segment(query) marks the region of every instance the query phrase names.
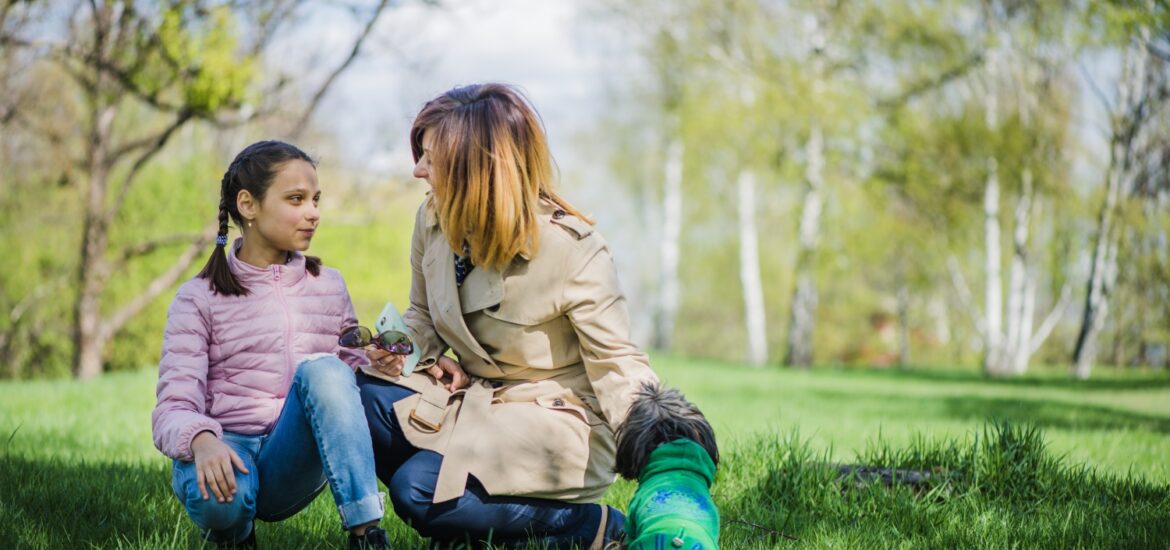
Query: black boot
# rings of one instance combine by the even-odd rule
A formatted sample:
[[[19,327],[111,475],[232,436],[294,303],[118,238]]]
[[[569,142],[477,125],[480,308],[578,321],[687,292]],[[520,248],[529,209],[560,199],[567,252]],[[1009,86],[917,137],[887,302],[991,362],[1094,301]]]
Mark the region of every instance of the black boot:
[[[241,541],[233,543],[217,543],[216,548],[225,548],[247,550],[256,550],[257,546],[256,539],[256,530],[254,524],[252,529],[247,537]]]
[[[387,534],[384,529],[377,527],[369,527],[362,536],[358,536],[352,533],[349,534],[347,546],[348,550],[387,549],[391,548]]]

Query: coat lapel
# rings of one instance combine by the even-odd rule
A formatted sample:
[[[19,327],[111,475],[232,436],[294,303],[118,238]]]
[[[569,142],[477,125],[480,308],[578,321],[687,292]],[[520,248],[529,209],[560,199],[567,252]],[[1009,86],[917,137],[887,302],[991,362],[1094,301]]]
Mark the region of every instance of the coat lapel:
[[[503,297],[503,274],[498,270],[475,267],[465,278],[462,286],[458,287],[459,298],[463,314],[467,314],[500,304]]]
[[[463,319],[463,308],[460,298],[461,293],[455,282],[454,256],[441,232],[434,231],[424,257],[424,276],[427,282],[427,288],[436,306],[431,312],[452,335],[464,349],[469,349],[489,364],[495,364],[489,355],[472,336]],[[496,287],[500,289],[498,293],[502,299],[502,282],[497,280]],[[489,287],[491,282],[485,281],[481,283]],[[465,287],[471,275],[464,282]]]

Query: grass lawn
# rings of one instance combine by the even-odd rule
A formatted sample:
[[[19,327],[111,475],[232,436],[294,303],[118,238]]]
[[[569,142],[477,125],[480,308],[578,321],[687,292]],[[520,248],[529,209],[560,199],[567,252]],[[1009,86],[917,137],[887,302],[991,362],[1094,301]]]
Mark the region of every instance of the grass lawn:
[[[959,371],[812,370],[755,369],[728,363],[655,356],[654,366],[668,383],[681,387],[710,417],[720,438],[723,460],[713,493],[723,515],[722,541],[725,548],[825,547],[1168,547],[1170,535],[1170,374],[1104,374],[1085,384],[1054,374],[998,381]],[[54,381],[0,383],[0,529],[0,547],[199,547],[195,530],[169,491],[170,462],[153,449],[149,429],[155,372],[149,370],[112,374],[92,382]],[[344,543],[330,496],[321,496],[304,512],[284,522],[259,525],[259,544],[268,548],[339,547]],[[931,470],[935,478],[926,488],[860,486],[834,480],[834,461]],[[425,543],[394,518],[384,522],[399,547],[418,548]],[[623,508],[634,486],[620,481],[608,493],[605,501]]]

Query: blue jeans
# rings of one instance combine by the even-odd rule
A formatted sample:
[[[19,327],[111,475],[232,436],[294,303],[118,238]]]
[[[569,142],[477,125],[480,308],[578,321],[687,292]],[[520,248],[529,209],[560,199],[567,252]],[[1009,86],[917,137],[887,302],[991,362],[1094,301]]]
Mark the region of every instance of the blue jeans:
[[[437,504],[432,503],[442,456],[432,451],[418,449],[407,441],[393,411],[394,402],[413,395],[413,390],[358,372],[357,378],[374,445],[374,455],[378,476],[388,488],[396,514],[421,534],[440,544],[461,543],[477,546],[487,541],[496,546],[526,546],[531,539],[541,548],[585,548],[595,539],[603,513],[610,513],[606,531],[620,533],[625,518],[615,509],[592,504],[577,504],[545,499],[490,496],[474,476],[470,476],[463,497]]]
[[[307,507],[328,482],[338,507],[342,526],[347,529],[380,519],[384,512],[383,496],[378,491],[370,436],[352,369],[334,355],[309,358],[299,364],[283,408],[275,425],[267,434],[247,435],[225,432],[223,439],[242,459],[250,473],[235,472],[237,491],[232,501],[220,503],[213,496],[205,500],[200,494],[194,462],[174,460],[172,489],[207,540],[226,543],[243,541],[250,533],[254,519],[280,521]]]

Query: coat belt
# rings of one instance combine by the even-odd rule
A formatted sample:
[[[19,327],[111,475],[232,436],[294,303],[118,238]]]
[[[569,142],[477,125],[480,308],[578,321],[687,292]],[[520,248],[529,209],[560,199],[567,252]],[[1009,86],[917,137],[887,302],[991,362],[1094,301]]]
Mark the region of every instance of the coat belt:
[[[435,504],[460,497],[464,494],[469,473],[468,467],[474,457],[478,437],[482,434],[483,430],[475,427],[475,422],[456,422],[447,450],[441,464],[433,499]],[[465,415],[469,418],[488,418],[495,390],[486,381],[480,380],[469,387],[464,395],[463,400],[455,418]],[[420,401],[420,406],[425,402],[425,398]]]

